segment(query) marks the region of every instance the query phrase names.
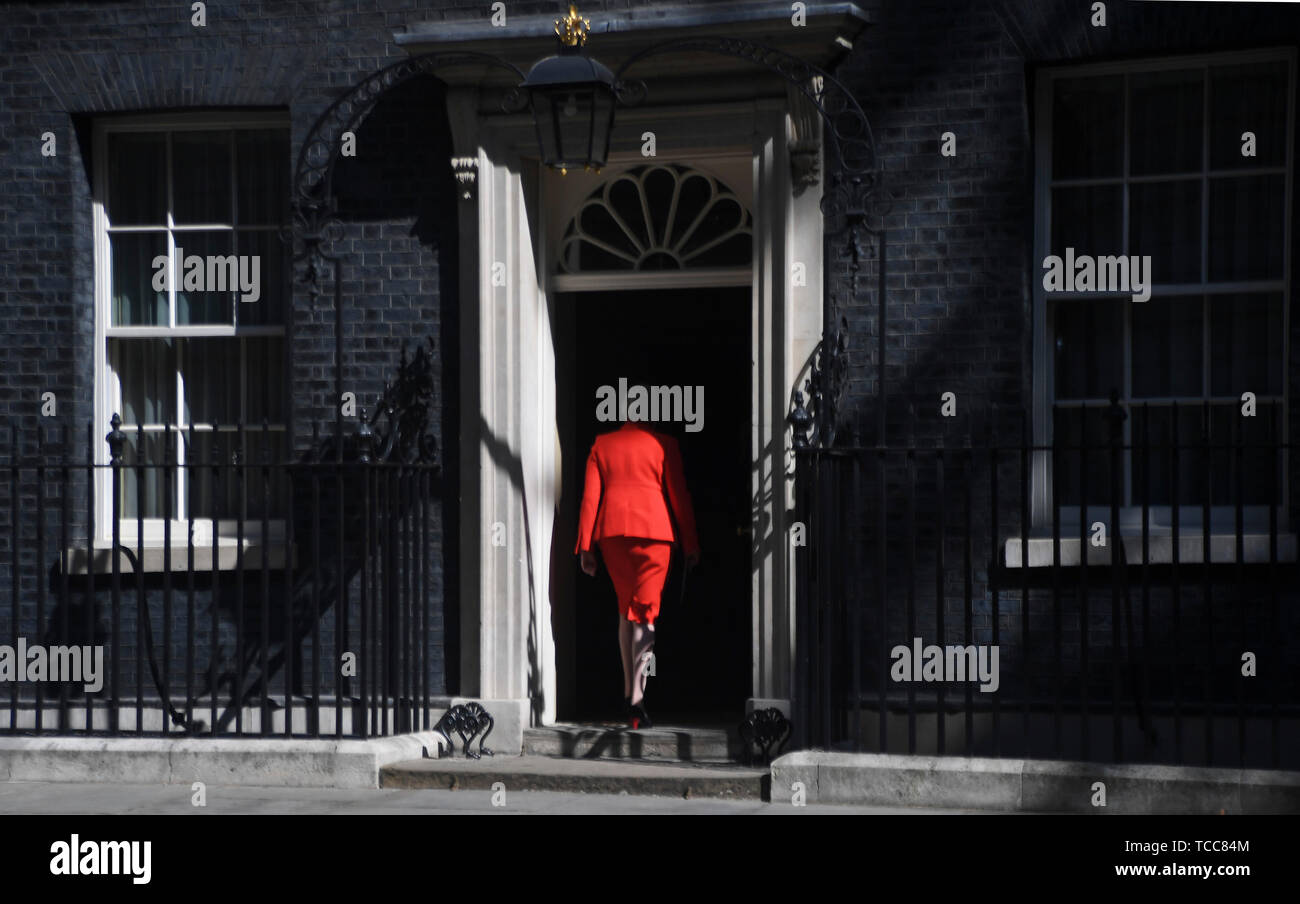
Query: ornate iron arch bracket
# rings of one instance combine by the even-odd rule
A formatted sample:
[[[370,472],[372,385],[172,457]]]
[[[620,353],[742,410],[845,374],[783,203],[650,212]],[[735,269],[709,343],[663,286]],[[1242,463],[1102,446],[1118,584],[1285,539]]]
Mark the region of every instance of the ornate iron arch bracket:
[[[668,40],[651,45],[628,58],[615,73],[622,103],[634,107],[647,93],[643,82],[624,78],[626,71],[648,57],[669,52],[700,52],[729,56],[745,60],[781,76],[814,106],[826,126],[826,136],[835,151],[836,166],[830,173],[830,183],[821,201],[822,212],[828,218],[828,234],[839,234],[866,218],[871,197],[881,183],[881,169],[869,120],[851,92],[835,77],[819,67],[788,52],[752,41],[719,35],[701,35]]]
[[[700,35],[658,42],[631,56],[614,72],[623,103],[635,106],[646,93],[644,83],[626,80],[625,72],[647,57],[670,52],[704,52],[740,58],[781,76],[810,102],[823,120],[825,140],[834,153],[820,205],[825,221],[823,237],[827,252],[823,267],[823,335],[814,353],[804,391],[795,391],[790,417],[796,449],[833,445],[837,431],[850,362],[847,304],[858,295],[861,262],[868,252],[862,241],[864,233],[878,239],[882,247],[882,293],[884,224],[882,211],[880,230],[871,228],[867,218],[882,180],[882,169],[869,119],[851,92],[829,72],[791,53],[749,40],[717,35]],[[831,237],[843,239],[849,258],[849,299],[832,287],[829,273]],[[883,342],[880,364],[883,390]],[[883,337],[884,316],[879,325]]]
[[[309,130],[299,151],[294,172],[291,201],[292,225],[287,239],[293,242],[294,262],[307,264],[303,281],[315,300],[321,293],[319,280],[336,258],[325,253],[323,248],[342,237],[342,226],[337,216],[337,202],[333,188],[334,171],[341,153],[342,135],[358,128],[389,91],[419,75],[432,74],[447,66],[468,63],[485,63],[511,72],[522,82],[526,76],[518,67],[494,55],[472,51],[438,51],[405,59],[371,74],[334,102],[320,115]],[[506,93],[502,106],[506,112],[516,112],[526,106],[526,100],[515,87]]]
[[[518,67],[494,55],[475,51],[435,52],[404,59],[368,76],[323,111],[310,128],[298,153],[290,199],[292,221],[280,238],[291,247],[296,280],[306,286],[314,304],[320,298],[322,277],[332,276],[335,343],[334,406],[337,456],[342,457],[344,428],[341,401],[343,393],[343,365],[342,258],[325,250],[343,237],[333,185],[334,171],[342,150],[342,135],[359,127],[387,92],[419,75],[432,74],[446,66],[468,63],[483,63],[510,71],[521,82],[527,77]],[[515,87],[506,92],[502,108],[510,113],[523,108],[526,100]]]

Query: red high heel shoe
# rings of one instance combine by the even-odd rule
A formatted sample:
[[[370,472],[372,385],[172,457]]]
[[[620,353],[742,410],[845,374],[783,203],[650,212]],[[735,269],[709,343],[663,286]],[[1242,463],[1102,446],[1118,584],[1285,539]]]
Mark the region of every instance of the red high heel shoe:
[[[648,729],[653,727],[653,723],[644,707],[644,703],[631,705],[631,726],[634,730],[639,729]]]

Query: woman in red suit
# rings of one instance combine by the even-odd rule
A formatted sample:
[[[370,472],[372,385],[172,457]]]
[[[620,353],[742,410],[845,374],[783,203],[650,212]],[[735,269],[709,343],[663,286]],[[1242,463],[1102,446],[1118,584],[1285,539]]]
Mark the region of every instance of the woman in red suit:
[[[688,566],[693,568],[701,556],[694,517],[677,440],[629,419],[620,429],[597,436],[588,457],[575,553],[580,555],[583,572],[595,576],[597,564],[590,545],[597,541],[616,591],[620,616],[619,642],[624,672],[625,701],[632,728],[652,726],[644,707],[645,667],[653,650],[654,630],[674,539],[682,541]],[[680,539],[674,532],[668,504],[681,531]]]

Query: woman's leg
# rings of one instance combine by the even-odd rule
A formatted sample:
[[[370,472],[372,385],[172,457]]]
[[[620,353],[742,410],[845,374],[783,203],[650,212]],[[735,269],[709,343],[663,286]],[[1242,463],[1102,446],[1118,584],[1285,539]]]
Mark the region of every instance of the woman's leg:
[[[671,545],[664,541],[619,537],[600,541],[610,575],[619,598],[620,617],[619,640],[624,670],[625,695],[634,706],[643,702],[649,660],[654,644],[654,622],[658,615],[663,585],[668,569]]]
[[[647,677],[647,670],[650,656],[653,652],[655,634],[653,625],[627,622],[631,629],[632,660],[635,667],[635,680],[631,684],[631,703],[635,706],[643,701]]]
[[[647,540],[638,543],[635,549],[637,565],[637,590],[631,610],[638,620],[633,625],[632,641],[634,669],[631,702],[634,706],[643,702],[650,659],[653,654],[655,635],[654,623],[658,617],[662,593],[670,562],[671,544],[664,541]]]
[[[624,697],[630,697],[633,693],[633,672],[634,666],[633,643],[633,624],[624,617],[619,618],[619,640],[624,676]]]
[[[631,597],[635,590],[635,573],[631,563],[628,549],[629,541],[624,537],[601,539],[599,543],[607,569],[614,587],[618,603],[619,617],[618,640],[624,678],[624,698],[631,697],[634,681],[633,638],[631,625],[626,616]]]

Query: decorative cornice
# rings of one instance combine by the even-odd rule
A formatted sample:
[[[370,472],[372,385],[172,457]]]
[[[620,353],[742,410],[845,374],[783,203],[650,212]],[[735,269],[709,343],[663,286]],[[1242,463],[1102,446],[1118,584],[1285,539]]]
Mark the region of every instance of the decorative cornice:
[[[830,68],[852,49],[854,39],[877,18],[862,7],[871,3],[805,1],[802,25],[794,25],[792,6],[787,0],[708,5],[647,5],[630,9],[592,10],[589,38],[600,47],[599,58],[613,69],[625,57],[652,42],[714,32],[738,39],[758,42],[793,53],[823,68]],[[484,17],[412,23],[394,33],[394,41],[412,55],[438,50],[485,49],[523,65],[555,50],[555,13],[535,15],[511,15],[505,27],[495,27]]]

